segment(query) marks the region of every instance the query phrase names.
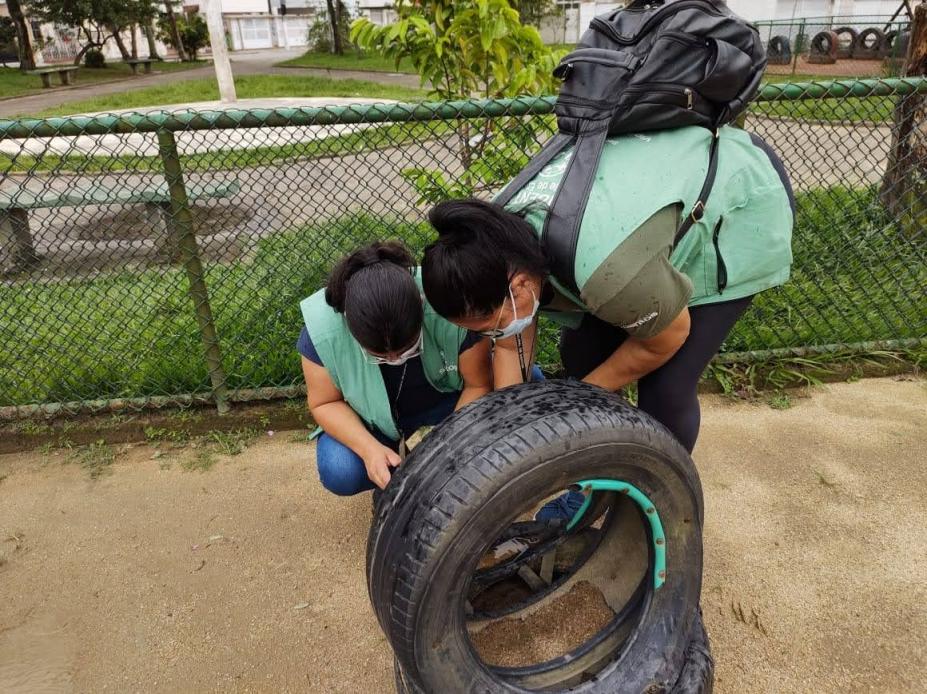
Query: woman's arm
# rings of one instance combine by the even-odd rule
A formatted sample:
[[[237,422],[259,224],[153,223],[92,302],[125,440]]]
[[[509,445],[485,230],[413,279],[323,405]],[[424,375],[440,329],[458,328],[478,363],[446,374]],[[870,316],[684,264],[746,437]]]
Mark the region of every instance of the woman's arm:
[[[335,385],[324,367],[302,356],[302,366],[307,389],[308,407],[315,421],[328,434],[349,448],[362,458],[369,478],[380,488],[384,488],[391,478],[390,468],[398,466],[402,460],[396,452],[380,443],[367,429],[358,415],[344,400],[342,394]]]
[[[647,338],[628,337],[614,353],[582,380],[612,391],[616,391],[650,373],[669,361],[685,342],[690,331],[690,316],[688,308],[684,308],[670,324],[669,326],[653,337]]]
[[[497,340],[492,360],[492,364],[494,380],[494,388],[499,389],[509,386],[523,383],[523,378],[516,338],[512,337],[501,340]],[[533,365],[534,345],[537,334],[538,324],[536,320],[532,325],[525,329],[521,334],[523,346],[525,364],[530,374]]]
[[[490,346],[490,341],[484,338],[459,355],[458,366],[459,372],[464,382],[464,386],[455,409],[459,409],[488,393],[493,389],[493,378],[492,365],[489,354]]]

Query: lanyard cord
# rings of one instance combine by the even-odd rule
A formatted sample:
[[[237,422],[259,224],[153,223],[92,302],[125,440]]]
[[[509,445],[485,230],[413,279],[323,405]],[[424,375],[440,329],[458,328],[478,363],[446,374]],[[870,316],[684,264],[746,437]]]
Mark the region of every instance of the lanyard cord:
[[[530,359],[526,360],[526,356],[523,339],[521,333],[516,334],[515,337],[519,360],[520,371],[522,379],[522,383],[528,383],[530,380],[530,368],[535,356],[538,339],[538,332],[536,328],[530,356]],[[491,337],[491,343],[490,360],[494,359],[495,350],[497,339]],[[537,319],[531,324],[537,328]]]
[[[400,381],[395,398],[395,400],[391,407],[395,427],[402,437],[403,433],[400,429],[399,424],[399,400],[403,387],[408,365],[407,361],[403,366]]]

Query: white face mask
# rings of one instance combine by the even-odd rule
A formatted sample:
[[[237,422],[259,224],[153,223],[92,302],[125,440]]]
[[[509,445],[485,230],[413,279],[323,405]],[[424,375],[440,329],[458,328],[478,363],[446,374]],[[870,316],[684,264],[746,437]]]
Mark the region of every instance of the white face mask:
[[[413,345],[395,359],[389,359],[385,357],[374,355],[364,350],[365,357],[368,363],[379,365],[399,366],[420,355],[423,341],[423,332],[420,332],[419,337]]]
[[[481,335],[495,339],[505,339],[520,334],[532,324],[539,309],[539,301],[532,290],[533,306],[531,314],[520,319],[517,314],[517,308],[511,286],[509,286],[509,293],[512,304],[514,317],[512,321],[504,328],[497,327],[491,330],[483,331],[479,331]],[[500,308],[500,321],[501,315],[502,308]]]

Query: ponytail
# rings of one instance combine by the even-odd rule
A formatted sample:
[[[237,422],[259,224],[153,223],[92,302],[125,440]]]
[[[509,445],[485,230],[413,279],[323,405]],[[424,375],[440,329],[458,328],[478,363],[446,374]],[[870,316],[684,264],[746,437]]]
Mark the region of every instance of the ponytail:
[[[374,242],[357,250],[341,260],[332,270],[325,291],[325,301],[339,313],[344,313],[350,331],[365,350],[380,354],[385,354],[408,348],[422,330],[423,306],[419,289],[414,279],[415,261],[410,251],[398,241]]]
[[[490,202],[471,199],[441,202],[428,213],[428,220],[438,234],[438,239],[425,249],[423,261],[423,285],[429,301],[439,314],[450,319],[486,315],[497,309],[507,296],[511,275],[517,272],[526,272],[546,277],[549,271],[549,264],[534,229],[524,217],[530,210],[526,208],[516,213]]]

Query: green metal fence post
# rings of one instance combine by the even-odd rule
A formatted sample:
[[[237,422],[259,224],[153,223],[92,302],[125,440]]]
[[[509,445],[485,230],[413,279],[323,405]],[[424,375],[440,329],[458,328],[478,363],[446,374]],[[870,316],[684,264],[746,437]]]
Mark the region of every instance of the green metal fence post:
[[[212,387],[213,396],[219,415],[229,411],[226,377],[222,364],[221,353],[210,304],[188,199],[174,133],[167,130],[160,130],[157,134],[159,145],[159,153],[163,163],[171,201],[171,215],[170,234],[177,241],[179,254],[189,282],[189,293],[196,315]]]
[[[806,24],[804,20],[802,20],[799,30],[798,36],[796,37],[795,44],[795,48],[793,54],[792,68],[791,77],[794,78],[797,68],[798,61],[800,53],[804,46],[803,45],[805,41],[805,34]]]

